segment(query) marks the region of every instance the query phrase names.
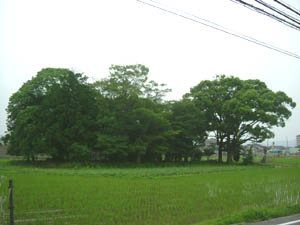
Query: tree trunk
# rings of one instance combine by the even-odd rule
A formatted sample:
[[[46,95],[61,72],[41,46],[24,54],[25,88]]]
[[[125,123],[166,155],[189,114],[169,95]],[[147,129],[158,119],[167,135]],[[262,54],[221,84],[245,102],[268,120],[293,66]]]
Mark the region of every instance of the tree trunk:
[[[186,156],[184,158],[184,162],[188,162],[188,158],[190,157]]]
[[[227,162],[228,164],[232,163],[232,158],[233,154],[231,153],[233,153],[231,149],[227,149]]]
[[[223,162],[222,155],[222,150],[219,146],[218,153],[218,163],[222,163]]]
[[[223,138],[220,138],[220,140],[217,136],[218,153],[218,163],[222,163],[223,161],[223,153],[224,147]]]
[[[233,159],[237,162],[239,162],[240,158],[240,147],[235,146],[234,145],[232,150],[233,152]]]
[[[136,161],[138,164],[141,163],[141,155],[138,151],[137,156],[137,161]]]
[[[264,154],[263,158],[261,162],[264,163],[268,162],[267,161],[267,149],[268,148],[264,147]]]
[[[222,142],[223,140],[219,142],[218,145],[218,163],[222,163],[223,161],[223,155],[224,143]]]

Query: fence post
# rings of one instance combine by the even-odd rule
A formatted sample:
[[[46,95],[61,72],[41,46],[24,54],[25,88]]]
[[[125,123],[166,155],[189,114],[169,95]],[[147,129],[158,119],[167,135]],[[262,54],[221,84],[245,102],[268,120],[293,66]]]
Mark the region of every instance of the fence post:
[[[9,201],[10,217],[10,225],[14,225],[14,213],[13,198],[13,182],[10,178],[9,183]]]

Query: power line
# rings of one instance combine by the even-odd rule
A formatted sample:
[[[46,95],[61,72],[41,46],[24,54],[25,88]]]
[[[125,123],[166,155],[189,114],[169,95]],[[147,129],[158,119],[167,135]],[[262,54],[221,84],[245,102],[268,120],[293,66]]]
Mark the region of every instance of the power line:
[[[158,5],[151,4],[151,3],[143,1],[144,0],[136,0],[136,1],[141,3],[152,7],[163,11],[174,15],[203,25],[211,28],[242,39],[253,43],[278,52],[295,58],[300,59],[300,56],[296,54],[282,49],[271,45],[253,38],[249,36],[235,32],[231,31],[228,29],[222,26],[208,20],[199,17],[189,13],[183,11],[177,10],[175,10],[181,13],[178,13],[162,7],[163,6],[157,6],[159,5],[163,5],[161,3],[151,0],[150,1],[154,3]]]
[[[276,0],[272,0],[279,4],[291,11],[300,16],[300,11],[294,7],[282,1]]]
[[[266,11],[265,10],[248,3],[242,0],[231,0],[232,2],[243,5],[245,7],[262,14],[267,16],[278,21],[279,22],[284,24],[299,31],[300,31],[300,26],[292,22],[288,21],[273,14]]]
[[[283,16],[288,19],[299,25],[300,25],[300,20],[297,20],[299,19],[292,17],[294,16],[289,15],[281,10],[280,10],[273,6],[261,0],[255,0],[255,1],[264,6],[270,9],[275,12],[276,12],[282,16]]]

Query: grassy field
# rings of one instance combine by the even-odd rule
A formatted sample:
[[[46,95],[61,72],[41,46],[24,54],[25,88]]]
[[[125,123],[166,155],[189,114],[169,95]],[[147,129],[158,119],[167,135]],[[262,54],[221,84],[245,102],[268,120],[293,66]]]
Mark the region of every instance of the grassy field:
[[[13,178],[14,184],[15,223],[27,225],[34,224],[52,224],[101,225],[126,224],[130,225],[141,224],[168,224],[172,225],[199,224],[229,224],[266,219],[272,217],[300,212],[300,158],[274,158],[268,165],[255,164],[250,166],[238,165],[219,165],[212,163],[173,165],[159,165],[155,167],[148,165],[139,166],[133,165],[121,165],[114,167],[108,165],[91,167],[72,164],[57,165],[40,163],[32,165],[17,161],[5,160],[0,160],[0,224],[8,224],[8,180]]]

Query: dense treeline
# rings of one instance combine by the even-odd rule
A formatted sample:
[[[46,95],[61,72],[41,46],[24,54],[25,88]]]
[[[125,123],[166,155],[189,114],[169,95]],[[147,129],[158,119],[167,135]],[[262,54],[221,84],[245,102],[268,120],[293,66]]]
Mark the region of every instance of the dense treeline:
[[[171,90],[164,85],[148,79],[149,68],[139,64],[126,66],[114,65],[110,67],[110,73],[107,78],[89,84],[85,75],[65,69],[46,68],[40,71],[35,77],[23,84],[21,88],[10,97],[7,109],[7,132],[3,140],[8,146],[8,152],[12,155],[20,155],[33,160],[39,154],[45,154],[56,160],[65,161],[124,161],[139,162],[178,161],[185,159],[200,160],[202,155],[210,155],[213,148],[203,148],[203,144],[208,135],[212,135],[216,138],[219,154],[219,162],[223,161],[221,152],[227,152],[227,162],[239,159],[242,144],[251,141],[261,142],[274,136],[270,129],[274,126],[285,126],[285,120],[291,116],[291,110],[296,104],[284,92],[273,92],[262,82],[258,80],[241,80],[235,77],[218,76],[212,81],[202,81],[194,87],[178,101],[164,101],[163,97]]]

